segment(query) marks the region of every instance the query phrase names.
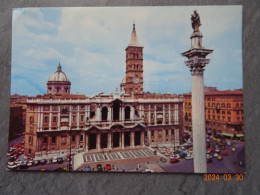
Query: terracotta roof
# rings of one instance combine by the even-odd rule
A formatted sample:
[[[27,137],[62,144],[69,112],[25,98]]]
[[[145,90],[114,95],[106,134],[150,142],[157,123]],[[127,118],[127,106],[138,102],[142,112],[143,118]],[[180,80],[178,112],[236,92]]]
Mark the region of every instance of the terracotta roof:
[[[220,91],[216,90],[218,91],[213,91],[205,92],[205,95],[243,95],[243,90],[241,89],[237,89],[235,90],[226,90]],[[190,91],[189,93],[185,93],[184,96],[190,95],[192,94]]]

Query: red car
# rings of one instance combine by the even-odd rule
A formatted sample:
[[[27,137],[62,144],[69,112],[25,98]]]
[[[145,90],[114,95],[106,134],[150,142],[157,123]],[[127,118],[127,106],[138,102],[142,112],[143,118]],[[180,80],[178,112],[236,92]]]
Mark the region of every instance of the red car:
[[[179,162],[179,159],[175,158],[174,158],[170,160],[170,163],[175,163]]]
[[[110,164],[106,164],[106,170],[111,170],[111,165]]]
[[[209,149],[208,147],[208,151],[211,152],[214,150],[214,149],[210,147]]]
[[[225,155],[229,154],[228,153],[226,150],[222,150],[222,154]]]

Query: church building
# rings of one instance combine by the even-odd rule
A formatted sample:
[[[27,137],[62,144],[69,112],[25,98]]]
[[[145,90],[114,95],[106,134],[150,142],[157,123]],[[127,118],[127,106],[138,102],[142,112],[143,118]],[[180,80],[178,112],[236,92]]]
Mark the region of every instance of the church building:
[[[181,96],[173,94],[163,94],[144,92],[143,83],[143,47],[140,45],[134,23],[130,42],[126,49],[126,72],[120,85],[120,94],[118,90],[113,93],[108,94],[100,93],[92,97],[70,93],[71,83],[59,64],[55,73],[50,76],[47,82],[47,94],[28,98],[27,100],[25,140],[25,158],[31,158],[38,159],[64,156],[69,153],[111,151],[115,149],[121,149],[141,147],[156,146],[164,144],[181,144],[183,133],[183,100]]]

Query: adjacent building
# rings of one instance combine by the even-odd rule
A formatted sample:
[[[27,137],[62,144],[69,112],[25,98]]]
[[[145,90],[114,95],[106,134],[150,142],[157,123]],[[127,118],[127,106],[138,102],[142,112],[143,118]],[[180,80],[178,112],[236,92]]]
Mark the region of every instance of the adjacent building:
[[[57,156],[61,156],[71,153],[94,151],[110,151],[116,149],[120,149],[160,145],[161,144],[181,144],[183,133],[183,100],[181,96],[170,94],[147,93],[143,91],[143,47],[140,45],[134,25],[129,45],[126,49],[126,74],[122,80],[120,87],[121,94],[116,88],[115,93],[106,94],[100,93],[92,97],[82,95],[70,94],[70,89],[71,83],[59,64],[55,73],[51,75],[47,83],[47,94],[39,96],[27,98],[26,124],[25,141],[25,158],[43,158]]]
[[[230,138],[234,138],[235,136],[239,138],[244,137],[244,132],[243,101],[243,93],[242,89],[234,90],[230,90],[220,91],[215,88],[210,88],[206,87],[205,90],[205,109],[206,129],[207,133],[215,135],[220,135],[225,136]],[[191,99],[192,99],[191,93],[186,93],[188,94],[184,94],[184,131],[188,132],[192,132],[192,117],[191,113],[192,107]]]

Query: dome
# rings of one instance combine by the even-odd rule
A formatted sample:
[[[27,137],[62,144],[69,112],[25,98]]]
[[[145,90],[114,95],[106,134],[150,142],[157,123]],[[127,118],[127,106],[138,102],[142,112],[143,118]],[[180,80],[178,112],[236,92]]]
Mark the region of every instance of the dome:
[[[48,80],[49,83],[49,81],[52,82],[50,81],[61,82],[70,82],[68,78],[64,72],[62,72],[62,69],[60,63],[57,68],[57,71],[50,76]]]

